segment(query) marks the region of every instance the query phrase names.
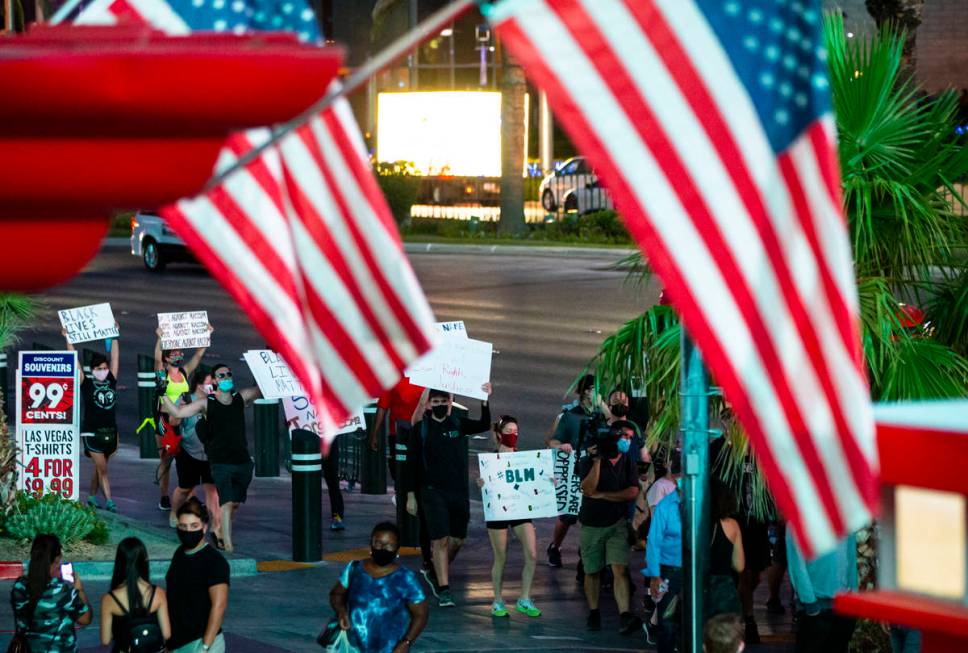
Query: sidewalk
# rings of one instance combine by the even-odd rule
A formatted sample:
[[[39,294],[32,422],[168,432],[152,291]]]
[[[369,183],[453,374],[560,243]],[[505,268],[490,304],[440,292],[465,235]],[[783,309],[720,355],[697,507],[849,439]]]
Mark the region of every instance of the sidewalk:
[[[553,526],[552,520],[538,521],[539,565],[534,582],[533,599],[544,614],[535,620],[513,613],[510,619],[493,619],[489,616],[491,551],[484,526],[480,502],[472,502],[471,527],[467,544],[452,568],[451,587],[459,606],[443,610],[432,604],[429,623],[414,650],[439,652],[630,651],[650,650],[641,634],[625,637],[617,634],[618,619],[614,603],[606,593],[602,599],[603,631],[586,633],[584,623],[587,612],[582,594],[575,581],[577,532],[570,533],[563,549],[566,567],[558,570],[545,566],[544,552]],[[319,650],[313,639],[329,616],[328,593],[345,563],[326,560],[311,567],[233,579],[225,628],[232,653],[270,653]],[[293,565],[269,562],[291,560],[291,500],[289,475],[283,470],[279,478],[254,478],[247,503],[239,512],[235,529],[238,556],[256,558],[262,568],[292,569]],[[139,460],[137,448],[124,444],[111,463],[112,486],[120,513],[174,539],[166,514],[157,509],[158,491],[153,482],[156,461]],[[369,496],[345,492],[347,531],[333,534],[328,529],[328,499],[324,496],[324,557],[345,560],[356,551],[369,551],[368,532],[376,522],[396,517],[390,496]],[[764,645],[746,648],[754,653],[776,653],[792,651],[790,616],[769,619],[762,609],[766,590],[761,586],[757,614]],[[521,551],[512,540],[505,577],[505,600],[513,604],[520,586]],[[81,651],[98,651],[98,633],[94,625],[79,632]],[[6,647],[13,624],[9,608],[0,612],[0,647]],[[642,553],[633,554],[633,575],[639,587],[632,605],[641,606],[642,584],[638,569],[643,566]],[[95,603],[106,589],[105,581],[87,582],[89,595]],[[82,458],[82,488],[90,477],[89,460]],[[419,558],[409,555],[401,560],[412,569],[419,569]],[[7,597],[11,582],[0,583],[0,593]]]

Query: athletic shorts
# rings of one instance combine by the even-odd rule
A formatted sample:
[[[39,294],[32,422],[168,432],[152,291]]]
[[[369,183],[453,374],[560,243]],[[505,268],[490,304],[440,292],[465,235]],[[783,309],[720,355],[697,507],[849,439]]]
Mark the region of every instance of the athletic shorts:
[[[106,458],[110,458],[116,451],[118,447],[118,434],[117,430],[111,429],[99,429],[94,433],[82,433],[81,438],[83,443],[85,455],[89,457],[91,453],[96,453],[103,454]]]
[[[230,503],[245,503],[247,496],[247,491],[252,479],[254,464],[251,460],[246,463],[238,464],[232,464],[210,463],[211,472],[219,497],[220,506]]]
[[[578,521],[578,516],[569,514],[563,514],[558,516],[558,521],[566,525],[571,526],[575,525]]]
[[[532,523],[532,519],[519,519],[515,520],[486,521],[486,528],[489,530],[505,530],[509,528],[512,529],[520,525]]]
[[[606,565],[618,565],[629,566],[630,552],[627,523],[625,519],[620,519],[615,524],[605,527],[595,527],[582,524],[580,531],[580,546],[581,558],[586,574],[592,574],[600,572]]]
[[[175,461],[178,483],[179,488],[188,490],[192,489],[201,484],[214,484],[211,468],[209,462],[196,459],[184,451],[180,451],[175,457]]]
[[[469,497],[465,494],[444,491],[434,488],[427,487],[423,489],[421,499],[426,519],[428,532],[431,540],[435,540],[450,537],[458,539],[465,539],[467,535],[469,519]]]
[[[768,527],[766,523],[754,519],[740,517],[738,521],[741,531],[746,562],[746,568],[756,574],[761,572],[771,565],[771,548],[768,533]]]

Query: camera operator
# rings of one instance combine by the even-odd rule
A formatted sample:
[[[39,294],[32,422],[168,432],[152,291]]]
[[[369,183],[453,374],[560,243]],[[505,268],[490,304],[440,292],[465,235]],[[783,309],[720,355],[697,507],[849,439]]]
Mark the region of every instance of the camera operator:
[[[627,570],[630,556],[627,527],[628,506],[637,496],[639,488],[636,464],[629,454],[631,447],[630,429],[617,425],[598,437],[588,449],[588,456],[579,461],[579,475],[582,479],[583,500],[579,515],[581,527],[580,548],[585,571],[584,588],[590,610],[587,622],[588,630],[601,630],[599,603],[602,572],[606,565],[611,567],[614,579],[614,595],[620,614],[620,633],[627,635],[639,630],[642,622],[629,611],[630,588]]]

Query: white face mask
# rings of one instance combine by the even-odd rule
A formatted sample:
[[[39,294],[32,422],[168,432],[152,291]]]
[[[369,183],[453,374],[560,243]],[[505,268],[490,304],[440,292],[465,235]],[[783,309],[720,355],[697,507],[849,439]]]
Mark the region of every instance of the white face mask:
[[[213,394],[214,394],[215,390],[214,386],[211,384],[204,384],[202,387],[204,393],[208,395]]]
[[[96,369],[92,371],[92,375],[97,381],[102,382],[106,380],[109,374],[109,370],[105,369]]]

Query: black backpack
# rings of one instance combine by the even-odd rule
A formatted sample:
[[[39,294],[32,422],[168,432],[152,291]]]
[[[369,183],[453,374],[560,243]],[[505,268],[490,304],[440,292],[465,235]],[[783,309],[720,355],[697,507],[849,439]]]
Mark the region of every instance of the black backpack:
[[[154,599],[156,587],[152,586],[146,606],[131,613],[118,601],[113,592],[108,592],[112,598],[122,610],[124,615],[128,618],[128,638],[129,646],[126,650],[130,653],[159,653],[165,651],[165,640],[161,632],[156,613],[150,613],[150,608]]]

